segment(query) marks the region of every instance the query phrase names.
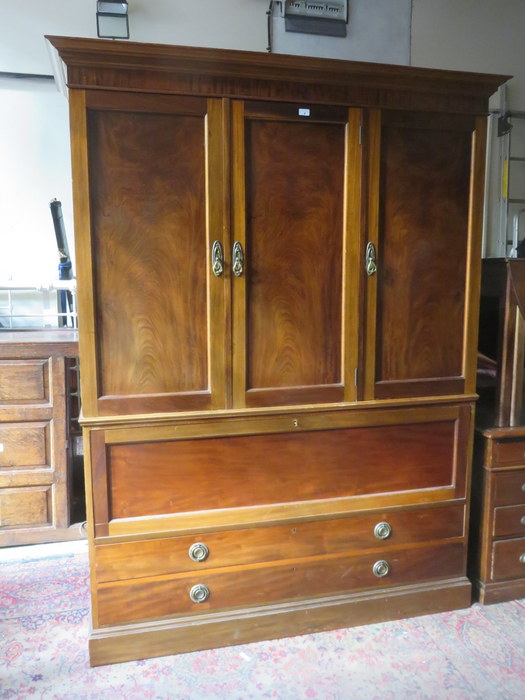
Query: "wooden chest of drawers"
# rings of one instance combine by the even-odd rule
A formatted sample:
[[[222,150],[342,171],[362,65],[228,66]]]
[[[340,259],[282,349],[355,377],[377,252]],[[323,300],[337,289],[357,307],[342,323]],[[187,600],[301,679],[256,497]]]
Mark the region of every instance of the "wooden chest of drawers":
[[[77,336],[76,331],[1,331],[0,336],[0,546],[27,544],[82,538],[79,526],[71,527],[71,476],[68,459],[66,388],[66,362],[78,356]]]
[[[525,430],[521,428],[494,428],[478,436],[479,442],[485,445],[484,460],[478,459],[474,482],[478,484],[477,500],[478,508],[473,511],[472,536],[473,554],[470,569],[479,600],[484,603],[493,603],[525,596]]]

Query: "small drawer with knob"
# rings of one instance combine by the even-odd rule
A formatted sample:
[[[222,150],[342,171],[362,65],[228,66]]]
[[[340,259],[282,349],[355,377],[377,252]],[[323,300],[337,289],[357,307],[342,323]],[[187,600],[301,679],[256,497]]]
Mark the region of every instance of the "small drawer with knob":
[[[213,611],[264,605],[297,600],[308,600],[316,597],[337,596],[375,588],[391,588],[424,582],[463,576],[465,559],[463,542],[365,553],[361,555],[328,555],[232,568],[204,569],[198,572],[103,583],[96,587],[98,617],[98,624],[102,626],[169,616],[207,613]]]
[[[525,504],[521,505],[509,506],[502,506],[494,508],[494,520],[493,537],[525,536]]]
[[[494,581],[517,578],[525,578],[525,537],[521,538],[498,541],[493,544],[492,570],[491,574]]]
[[[493,475],[494,505],[499,506],[525,504],[525,469],[496,473]]]
[[[156,538],[113,543],[97,544],[95,548],[95,575],[98,582],[193,571],[211,568],[245,565],[303,557],[396,547],[439,540],[462,539],[464,531],[464,507],[461,503],[449,506],[427,507],[331,519],[292,523],[288,525],[268,526],[219,531],[196,535]]]
[[[492,456],[492,467],[500,467],[525,465],[525,439],[496,439],[491,441]]]

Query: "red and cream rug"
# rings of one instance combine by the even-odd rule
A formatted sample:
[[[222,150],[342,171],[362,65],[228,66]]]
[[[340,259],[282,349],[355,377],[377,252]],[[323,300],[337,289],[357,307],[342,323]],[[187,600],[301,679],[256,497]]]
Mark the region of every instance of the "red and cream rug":
[[[475,605],[469,609],[381,624],[95,668],[89,667],[87,646],[89,599],[87,547],[83,541],[61,554],[56,546],[29,547],[0,551],[0,698],[13,698],[129,700],[202,700],[217,698],[244,700],[255,698],[346,700],[394,700],[415,699],[480,700],[525,698],[525,600],[484,607]]]

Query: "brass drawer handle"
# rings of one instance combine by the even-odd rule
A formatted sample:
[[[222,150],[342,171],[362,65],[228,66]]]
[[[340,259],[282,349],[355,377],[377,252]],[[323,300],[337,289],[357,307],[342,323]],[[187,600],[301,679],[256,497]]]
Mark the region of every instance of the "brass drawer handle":
[[[378,560],[373,566],[372,570],[374,575],[379,578],[385,577],[389,574],[390,568],[389,563],[385,560]]]
[[[524,525],[525,525],[525,517],[524,515],[521,519],[521,524]]]
[[[519,559],[520,563],[525,564],[525,553],[523,554],[519,557]]]
[[[201,562],[206,560],[209,555],[209,550],[207,546],[203,543],[195,543],[190,546],[188,553],[190,559],[196,562]]]
[[[524,493],[525,491],[525,482],[523,485],[522,483],[521,489]]]
[[[374,531],[374,535],[377,539],[382,540],[388,539],[392,533],[392,529],[391,525],[387,522],[380,522],[375,525]]]
[[[192,602],[199,604],[204,602],[210,597],[210,592],[207,586],[203,584],[197,584],[190,589],[189,595]]]
[[[222,246],[220,242],[216,240],[213,244],[212,249],[212,270],[215,276],[219,277],[223,274],[224,268],[224,259]]]
[[[244,257],[242,245],[237,240],[234,244],[232,254],[232,268],[234,275],[238,277],[242,275],[244,268]]]

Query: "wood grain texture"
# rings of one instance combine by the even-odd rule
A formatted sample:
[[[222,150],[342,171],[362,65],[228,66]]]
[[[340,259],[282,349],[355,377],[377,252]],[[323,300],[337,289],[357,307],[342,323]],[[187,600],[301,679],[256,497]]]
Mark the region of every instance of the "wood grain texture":
[[[510,76],[503,76],[388,65],[252,52],[174,46],[49,36],[49,40],[68,67],[68,84],[70,88],[115,89],[163,93],[214,95],[275,100],[307,101],[318,103],[419,110],[482,113],[486,113],[488,97]]]
[[[48,403],[49,367],[49,361],[45,359],[26,359],[24,360],[0,360],[0,375],[2,379],[0,386],[0,403],[4,405],[29,403],[33,404],[38,403]]]
[[[206,611],[233,608],[248,605],[263,605],[279,601],[384,587],[386,582],[394,586],[462,575],[464,564],[464,548],[462,543],[451,544],[350,556],[316,557],[289,560],[278,564],[248,567],[231,567],[169,577],[156,577],[99,584],[97,591],[99,616],[98,623],[104,625],[176,614],[199,613]],[[191,586],[204,583],[210,590],[209,600],[200,604],[193,603],[188,596]],[[386,558],[391,569],[387,577],[381,578],[374,576],[372,569],[375,562]]]
[[[504,473],[497,473],[493,474],[494,504],[498,506],[520,504],[525,503],[525,470],[521,470]]]
[[[94,666],[150,657],[240,644],[296,634],[310,634],[324,630],[367,624],[469,607],[471,600],[471,584],[465,577],[404,586],[377,588],[369,591],[290,602],[255,608],[242,608],[224,613],[209,613],[173,618],[165,620],[93,629],[90,636],[90,662]],[[204,626],[206,634],[201,633]]]
[[[378,512],[374,514],[338,519],[291,523],[287,525],[252,528],[220,532],[212,532],[186,536],[102,544],[96,546],[96,580],[100,582],[191,571],[227,566],[245,565],[282,559],[365,550],[394,549],[410,544],[464,537],[464,505],[457,504],[439,508],[422,508],[405,511]],[[209,548],[209,554],[204,562],[193,562],[188,555],[189,547],[196,542],[202,542]],[[374,534],[374,527],[381,522],[387,522],[393,530],[388,540],[380,540]]]
[[[205,177],[205,123],[203,117],[109,112],[93,112],[89,119],[92,211],[95,242],[97,314],[98,318],[100,390],[103,395],[149,394],[200,391],[208,389],[207,356]]]
[[[453,484],[455,421],[403,426],[384,426],[361,429],[337,430],[270,435],[107,446],[107,459],[110,488],[110,518],[121,518],[182,512],[334,498],[345,496],[429,488]]]
[[[442,118],[435,125],[429,116],[416,122],[412,118],[407,125],[384,123],[382,131],[381,166],[382,208],[380,228],[380,258],[376,379],[380,381],[397,381],[436,378],[462,377],[463,355],[471,148],[471,124],[469,119],[461,131],[454,122],[448,127]]]
[[[50,424],[46,422],[37,423],[31,422],[29,423],[0,423],[0,443],[2,447],[0,454],[0,469],[27,468],[51,468],[50,449]]]
[[[525,577],[525,563],[520,559],[525,553],[525,537],[512,539],[495,542],[493,546],[492,579],[498,581]]]
[[[51,486],[33,486],[21,488],[8,488],[0,490],[0,528],[21,528],[52,525],[52,499]]]
[[[341,380],[343,210],[345,178],[345,126],[341,125],[249,120],[246,125],[247,230],[246,234],[247,316],[247,389],[339,384]]]
[[[521,505],[500,507],[494,509],[494,522],[493,535],[497,537],[512,536],[512,535],[521,536],[525,536],[525,504]]]
[[[12,331],[0,334],[0,386],[4,388],[5,401],[0,406],[0,547],[76,539],[84,537],[78,528],[71,528],[71,496],[69,489],[71,480],[67,441],[66,362],[68,357],[74,358],[78,355],[77,331],[49,331],[22,332]]]

